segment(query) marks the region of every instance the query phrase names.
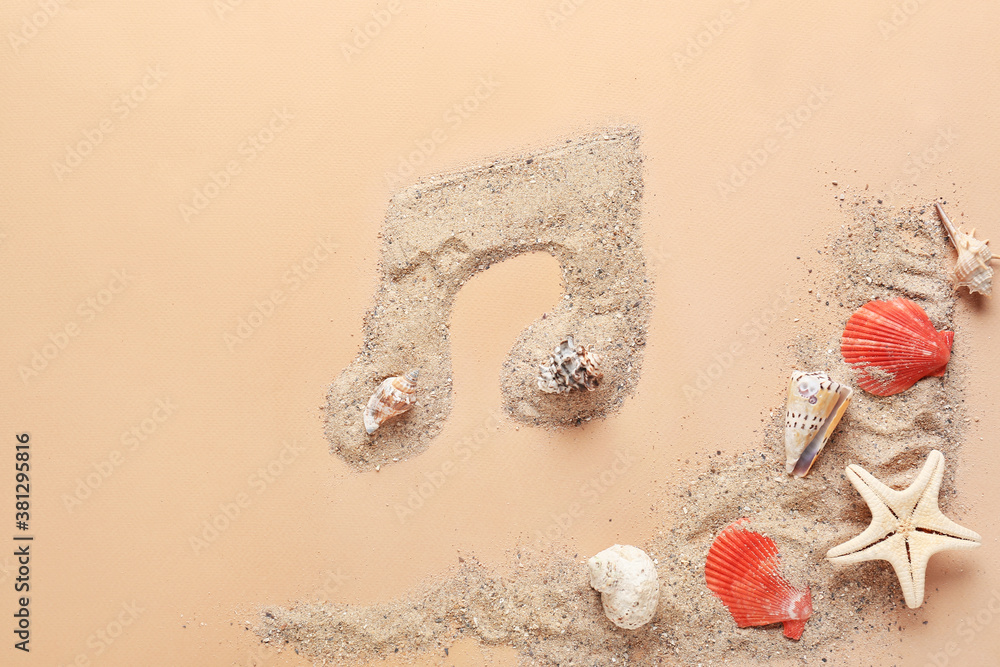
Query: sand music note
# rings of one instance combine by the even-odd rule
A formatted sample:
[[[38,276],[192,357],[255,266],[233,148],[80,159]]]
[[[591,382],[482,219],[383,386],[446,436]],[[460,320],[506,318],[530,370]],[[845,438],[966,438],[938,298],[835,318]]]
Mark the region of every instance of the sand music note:
[[[500,159],[456,173],[436,176],[400,190],[391,198],[383,227],[379,276],[373,306],[365,313],[360,354],[331,382],[325,408],[326,432],[332,451],[357,470],[367,470],[421,453],[439,432],[452,406],[451,365],[448,321],[456,294],[472,276],[498,262],[528,252],[548,252],[560,262],[564,295],[556,308],[524,329],[514,342],[500,374],[505,411],[515,419],[533,426],[573,426],[614,413],[637,385],[650,311],[649,289],[641,235],[642,163],[637,129],[622,126],[559,144],[551,149]],[[556,346],[570,335],[600,356],[604,379],[596,390],[554,394],[538,390],[539,365],[545,363]],[[379,383],[419,367],[419,383],[414,406],[368,435],[361,414]]]

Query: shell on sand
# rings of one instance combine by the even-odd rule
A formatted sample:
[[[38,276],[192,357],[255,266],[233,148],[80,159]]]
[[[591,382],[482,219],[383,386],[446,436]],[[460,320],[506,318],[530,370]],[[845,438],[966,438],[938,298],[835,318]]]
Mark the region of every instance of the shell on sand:
[[[802,477],[808,473],[819,453],[823,449],[850,403],[853,391],[850,387],[834,381],[825,373],[793,371],[789,385],[786,412],[785,440],[787,473]]]
[[[416,400],[416,384],[419,372],[416,368],[401,376],[388,377],[384,380],[368,401],[364,414],[364,422],[367,433],[371,434],[385,422],[409,410],[414,404]]]
[[[913,301],[903,298],[887,301],[873,301],[864,305],[851,316],[842,335],[841,349],[844,360],[858,371],[858,384],[867,391],[878,396],[889,396],[905,390],[925,376],[944,376],[950,356],[954,332],[936,330],[924,310]]]
[[[651,621],[655,613],[659,595],[658,577],[654,563],[644,551],[633,546],[616,544],[588,559],[591,586],[600,593],[605,614],[616,625],[625,629],[636,629]]]
[[[809,588],[796,589],[780,573],[780,558],[774,541],[764,535],[748,530],[745,525],[748,519],[741,518],[727,527],[713,542],[706,560],[705,577],[708,587],[727,607],[739,627],[759,626],[782,622],[785,636],[796,640],[801,637],[806,621],[812,613],[811,593]]]
[[[975,229],[966,234],[953,224],[944,211],[940,204],[935,203],[936,209],[952,243],[958,251],[958,256],[954,272],[957,287],[967,287],[970,293],[979,293],[987,296],[991,296],[993,270],[990,264],[993,257],[987,240],[979,240],[974,237]]]
[[[577,345],[573,336],[568,336],[566,340],[562,341],[553,351],[547,364],[540,365],[540,374],[537,381],[539,389],[548,393],[567,393],[574,390],[583,390],[592,391],[597,388],[603,378],[598,355],[582,344]]]

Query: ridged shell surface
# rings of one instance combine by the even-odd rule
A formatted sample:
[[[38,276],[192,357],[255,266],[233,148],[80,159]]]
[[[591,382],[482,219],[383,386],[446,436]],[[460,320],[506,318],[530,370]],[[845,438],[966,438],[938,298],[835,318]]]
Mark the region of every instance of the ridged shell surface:
[[[617,626],[626,629],[636,629],[651,621],[655,613],[659,595],[658,577],[654,563],[644,551],[633,546],[616,544],[592,557],[587,561],[590,572],[591,587],[600,592],[605,615]]]
[[[793,371],[789,385],[786,409],[785,444],[786,452],[786,472],[799,477],[805,476],[809,472],[819,453],[825,446],[850,403],[853,391],[850,387],[834,381],[826,373]]]
[[[913,301],[903,298],[888,301],[872,301],[862,307],[851,316],[842,335],[841,351],[845,361],[858,372],[858,385],[870,393],[881,396],[889,396],[905,390],[925,376],[944,376],[950,356],[954,333],[950,331],[937,331],[923,309]]]
[[[760,626],[781,622],[785,636],[796,640],[801,637],[806,621],[812,613],[810,588],[796,589],[780,573],[780,557],[773,539],[745,528],[748,519],[743,518],[728,526],[713,542],[706,559],[705,576],[708,587],[727,607],[739,627]]]
[[[600,367],[600,357],[585,346],[576,344],[573,336],[569,336],[558,345],[550,356],[548,363],[540,366],[540,374],[537,381],[539,389],[548,393],[567,393],[574,390],[592,391],[598,387],[603,377]]]
[[[975,229],[966,234],[953,224],[939,204],[934,204],[952,243],[959,252],[954,272],[957,287],[967,287],[970,293],[979,293],[987,296],[991,296],[993,271],[990,262],[993,257],[987,241],[974,238]]]
[[[415,402],[416,384],[419,370],[411,370],[404,375],[386,378],[370,398],[365,409],[363,419],[366,430],[369,435],[379,428],[385,422],[409,410]]]
[[[971,293],[978,293],[991,297],[993,270],[989,263],[992,258],[991,251],[986,242],[978,240],[967,234],[963,246],[964,251],[960,250],[955,269],[956,283],[958,287],[967,287]]]

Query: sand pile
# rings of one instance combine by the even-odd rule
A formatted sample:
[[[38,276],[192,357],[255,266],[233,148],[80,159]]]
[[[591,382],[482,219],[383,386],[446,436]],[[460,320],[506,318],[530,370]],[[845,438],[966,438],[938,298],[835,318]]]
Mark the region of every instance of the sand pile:
[[[616,629],[603,615],[598,594],[588,586],[584,554],[543,553],[521,550],[512,553],[513,576],[501,576],[476,562],[464,562],[438,582],[401,600],[369,607],[317,604],[263,610],[255,631],[272,646],[289,646],[319,662],[330,657],[368,659],[381,655],[441,651],[459,636],[471,636],[486,644],[508,644],[518,648],[524,665],[622,665],[755,665],[783,658],[832,664],[862,636],[894,631],[880,646],[881,655],[891,660],[894,642],[902,642],[907,627],[920,623],[920,610],[908,610],[890,565],[876,562],[838,568],[824,562],[825,551],[861,532],[870,522],[867,507],[843,474],[847,463],[858,463],[888,484],[901,489],[911,482],[931,448],[944,452],[947,466],[940,499],[941,509],[961,524],[952,483],[965,418],[960,388],[966,363],[960,330],[947,373],[943,378],[927,378],[898,396],[880,398],[859,390],[839,427],[806,479],[794,479],[784,474],[784,392],[771,396],[772,417],[753,450],[736,456],[707,456],[703,474],[665,493],[655,508],[664,528],[641,547],[656,561],[662,589],[658,612],[651,624],[632,633]],[[932,208],[888,209],[871,198],[843,204],[846,220],[839,235],[817,253],[803,259],[802,298],[795,305],[801,333],[788,342],[789,361],[801,369],[827,372],[836,380],[853,384],[854,376],[839,354],[839,337],[847,317],[868,300],[906,296],[923,305],[937,328],[951,328],[956,295],[947,275],[953,256]],[[740,629],[704,583],[705,556],[716,533],[740,516],[752,517],[752,528],[772,536],[782,553],[785,575],[794,585],[811,585],[815,610],[800,641],[784,639],[781,626]],[[774,371],[790,376],[791,367]]]
[[[333,452],[360,471],[421,453],[440,431],[452,405],[451,365],[448,323],[456,294],[472,276],[498,262],[523,253],[545,251],[560,261],[564,294],[559,306],[532,323],[516,338],[500,377],[506,410],[515,419],[538,426],[552,426],[603,417],[618,409],[637,384],[650,312],[640,225],[640,206],[643,189],[639,134],[632,128],[617,128],[561,144],[558,148],[496,161],[489,165],[431,179],[400,191],[391,200],[383,228],[380,275],[373,308],[364,315],[362,352],[330,385],[325,411],[326,431]],[[538,367],[568,334],[600,354],[605,375],[602,391],[558,396],[537,392]],[[412,367],[420,369],[417,407],[367,436],[360,414],[372,393],[385,377],[402,374]]]
[[[414,593],[403,600],[367,607],[326,604],[301,605],[290,610],[271,608],[264,610],[258,632],[273,646],[287,645],[321,663],[322,659],[345,658],[359,659],[424,651],[445,655],[444,649],[460,636],[474,637],[484,644],[505,644],[517,647],[524,656],[541,660],[540,664],[604,665],[608,655],[626,655],[630,639],[606,621],[599,598],[592,596],[586,569],[570,556],[541,555],[527,550],[515,553],[516,576],[501,577],[473,560],[466,560],[444,580]]]
[[[904,393],[882,398],[857,389],[841,424],[806,479],[793,479],[783,473],[784,395],[775,396],[765,445],[730,462],[720,458],[673,498],[664,498],[663,515],[681,517],[668,533],[652,541],[652,553],[661,554],[662,608],[681,612],[667,633],[683,663],[742,664],[808,655],[810,664],[826,658],[831,663],[863,634],[919,624],[920,611],[907,609],[896,577],[889,563],[873,562],[839,568],[824,562],[826,550],[860,533],[871,521],[867,506],[847,480],[843,469],[855,462],[892,487],[904,488],[912,481],[932,448],[944,452],[947,466],[939,505],[948,514],[954,490],[950,481],[959,462],[957,452],[963,429],[961,379],[966,365],[959,331],[947,373],[943,378],[926,378]],[[843,205],[851,219],[827,248],[804,260],[812,302],[801,305],[802,333],[788,345],[800,369],[828,372],[834,379],[852,384],[855,376],[840,355],[840,337],[845,320],[859,307],[870,300],[906,296],[924,307],[936,327],[954,330],[953,315],[956,297],[947,272],[953,257],[935,213],[929,206],[894,211],[868,198]],[[793,583],[811,585],[815,610],[799,643],[783,639],[780,626],[739,629],[704,584],[703,571],[707,550],[718,531],[739,516],[752,517],[754,528],[773,537],[782,553],[785,573]],[[880,648],[883,658],[890,658],[893,646],[887,643]]]

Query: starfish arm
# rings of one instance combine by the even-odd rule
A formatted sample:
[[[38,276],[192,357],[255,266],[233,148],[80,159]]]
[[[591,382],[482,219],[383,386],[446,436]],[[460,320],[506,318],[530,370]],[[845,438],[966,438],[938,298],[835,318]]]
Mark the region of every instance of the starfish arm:
[[[931,469],[927,483],[920,495],[920,499],[913,513],[913,524],[916,528],[931,531],[974,543],[969,546],[963,547],[959,546],[946,548],[971,548],[981,542],[981,537],[976,533],[956,523],[943,515],[939,509],[938,504],[939,493],[944,471],[944,456],[937,450],[932,450],[917,481],[921,481],[927,471]],[[918,486],[916,481],[913,486]]]
[[[918,582],[909,559],[912,553],[912,546],[907,550],[906,539],[900,534],[896,534],[886,539],[878,542],[860,550],[848,553],[844,555],[831,558],[829,552],[827,556],[831,563],[840,564],[849,564],[875,560],[883,560],[888,562],[892,567],[896,575],[908,607],[913,608],[919,606],[923,596],[923,570],[920,571]]]
[[[912,600],[904,586],[904,593],[908,607],[913,608],[919,607],[922,603],[924,595],[924,588],[927,565],[931,556],[941,551],[973,548],[979,546],[978,542],[957,539],[947,536],[916,532],[909,537],[909,550],[911,575],[914,590]],[[903,580],[900,576],[901,586]]]
[[[980,545],[982,539],[979,534],[958,524],[942,514],[935,503],[933,508],[918,508],[914,515],[914,524],[919,532],[932,531],[942,537],[948,538],[949,543],[955,545],[946,548],[972,548]]]
[[[924,594],[924,578],[926,566],[926,560],[923,561],[923,566],[918,569],[915,562],[915,546],[912,539],[908,539],[898,534],[891,539],[894,543],[888,560],[893,567],[903,593],[905,602],[909,608],[917,608],[922,605]]]
[[[850,540],[828,550],[826,557],[829,561],[843,564],[863,561],[875,557],[859,556],[884,543],[883,540],[890,531],[885,530],[873,522],[865,531]]]
[[[917,509],[933,504],[933,509],[937,511],[937,504],[944,471],[944,456],[939,450],[931,450],[917,478],[906,491],[915,490],[919,497],[916,505]]]
[[[892,562],[898,553],[899,548],[903,548],[904,558],[905,560],[905,547],[902,547],[902,537],[897,534],[882,540],[883,536],[876,536],[874,541],[866,541],[859,539],[866,535],[864,533],[851,540],[829,550],[825,558],[835,564],[850,564],[873,560],[884,560]]]
[[[899,497],[897,503],[893,508],[901,517],[911,515],[917,507],[929,501],[936,504],[944,470],[944,456],[939,450],[932,450],[925,461],[917,476],[906,489],[897,493]]]
[[[896,493],[882,484],[858,465],[849,465],[846,471],[848,479],[861,495],[867,504],[872,515],[871,523],[866,530],[851,540],[829,550],[826,556],[829,559],[837,558],[860,551],[884,538],[895,530],[897,523],[896,519],[883,500],[887,493]],[[857,562],[855,560],[841,562]]]
[[[832,558],[827,556],[832,564],[849,564],[877,560],[887,561],[893,568],[908,607],[916,608],[921,605],[924,593],[924,577],[926,569],[926,557],[912,542],[908,545],[905,536],[896,534],[887,539],[855,552]],[[911,559],[919,554],[922,559],[917,563],[911,563]]]
[[[953,550],[965,550],[978,547],[980,543],[967,540],[957,539],[949,536],[915,532],[910,537],[911,560],[915,568],[920,564],[924,569],[929,558],[940,551]]]
[[[901,500],[900,496],[904,493],[890,488],[875,478],[859,465],[854,464],[847,466],[846,475],[868,505],[873,517],[873,522],[885,523],[887,526],[894,525],[897,521],[900,511]]]

